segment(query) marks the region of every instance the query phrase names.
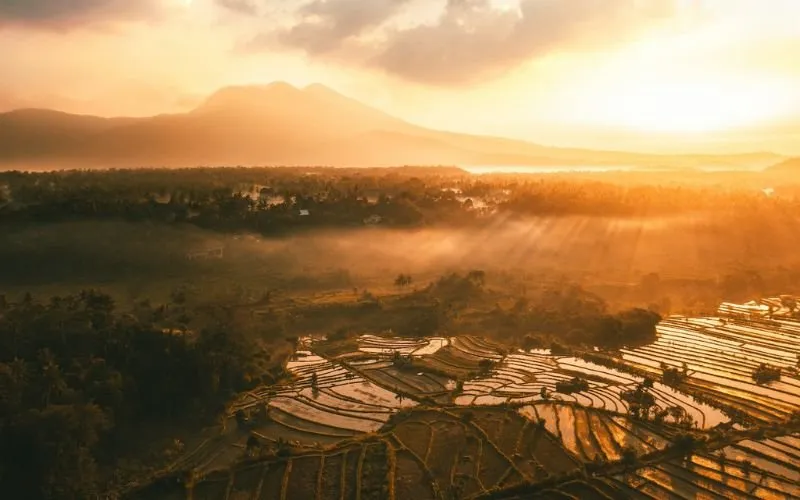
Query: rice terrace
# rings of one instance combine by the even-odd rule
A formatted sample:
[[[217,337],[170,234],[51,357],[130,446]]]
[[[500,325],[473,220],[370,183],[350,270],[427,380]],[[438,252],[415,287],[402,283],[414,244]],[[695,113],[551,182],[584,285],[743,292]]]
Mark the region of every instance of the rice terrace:
[[[584,351],[504,346],[476,335],[441,337],[397,337],[390,333],[335,339],[318,336],[302,337],[286,368],[292,375],[291,382],[243,393],[228,405],[228,418],[213,433],[146,484],[130,484],[126,499],[495,499],[508,498],[599,499],[787,499],[800,497],[800,323],[794,317],[795,302],[785,297],[741,304],[722,304],[714,317],[669,316],[657,324],[657,341],[634,349]]]
[[[0,0],[0,277],[0,500],[800,500],[800,0]]]

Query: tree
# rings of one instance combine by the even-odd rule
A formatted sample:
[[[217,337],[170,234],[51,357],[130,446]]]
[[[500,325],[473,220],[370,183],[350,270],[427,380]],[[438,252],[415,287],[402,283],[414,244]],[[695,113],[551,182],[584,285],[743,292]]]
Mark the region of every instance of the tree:
[[[798,303],[796,298],[792,296],[784,295],[780,297],[782,306],[788,310],[791,315],[798,309]]]
[[[14,424],[13,433],[0,451],[3,461],[5,475],[1,481],[8,492],[28,492],[23,496],[13,495],[19,498],[58,498],[73,499],[88,498],[96,493],[97,465],[91,451],[108,425],[108,421],[98,407],[91,405],[52,405],[44,409],[26,411],[22,419]]]
[[[541,348],[543,344],[540,338],[536,336],[528,334],[523,338],[522,345],[523,350],[528,351],[537,348]]]
[[[53,354],[49,349],[45,349],[39,352],[39,362],[42,372],[39,379],[39,384],[43,400],[44,407],[51,405],[52,398],[61,396],[66,391],[68,387],[64,379],[59,366],[56,362]]]
[[[279,437],[275,444],[276,446],[276,455],[279,457],[287,457],[291,455],[292,449],[289,443],[283,437]]]
[[[752,373],[752,378],[759,386],[773,381],[779,381],[781,377],[781,367],[772,367],[762,362]]]
[[[652,386],[652,380],[645,378],[643,382],[638,384],[635,389],[624,391],[620,395],[622,400],[628,403],[629,411],[630,415],[635,418],[644,419],[648,417],[652,409],[656,403],[655,397],[648,391]]]
[[[400,288],[403,288],[411,284],[413,280],[411,276],[406,274],[399,274],[396,278],[394,282],[394,285]]]
[[[680,453],[683,458],[687,460],[694,454],[695,450],[699,447],[700,443],[692,434],[686,433],[681,433],[673,439],[672,449]]]
[[[245,411],[240,409],[235,412],[235,418],[238,426],[241,428],[245,427],[248,423],[248,419],[246,414]]]
[[[170,297],[173,304],[180,305],[185,305],[187,297],[185,289],[176,289],[171,292]]]
[[[486,358],[480,360],[478,364],[480,372],[483,374],[487,374],[491,372],[495,366],[495,362],[493,360]]]
[[[485,285],[486,275],[485,271],[481,270],[473,270],[468,272],[466,279],[479,287],[483,287]]]
[[[638,458],[635,449],[630,446],[626,446],[621,453],[621,458],[620,463],[624,466],[625,472],[634,466],[635,466],[638,461]]]
[[[571,394],[576,392],[580,392],[588,390],[590,386],[588,381],[586,379],[579,377],[573,377],[572,379],[565,381],[560,381],[556,382],[556,392],[567,394]]]
[[[250,434],[247,440],[246,445],[246,455],[249,457],[254,457],[260,454],[261,447],[261,443],[255,435]]]
[[[401,370],[405,370],[413,368],[413,356],[409,354],[407,355],[402,354],[400,351],[395,350],[392,354],[392,363],[394,367]]]
[[[435,334],[441,329],[445,322],[444,314],[439,304],[435,303],[430,305],[419,308],[413,313],[410,314],[405,324],[400,328],[400,334],[411,337],[427,337]]]
[[[685,379],[688,373],[688,368],[684,361],[684,366],[682,370],[673,367],[669,367],[665,362],[661,362],[660,366],[662,370],[662,381],[666,386],[676,387],[680,385]]]
[[[557,341],[553,341],[550,346],[550,351],[551,355],[556,356],[566,356],[570,354],[570,349],[565,346]]]

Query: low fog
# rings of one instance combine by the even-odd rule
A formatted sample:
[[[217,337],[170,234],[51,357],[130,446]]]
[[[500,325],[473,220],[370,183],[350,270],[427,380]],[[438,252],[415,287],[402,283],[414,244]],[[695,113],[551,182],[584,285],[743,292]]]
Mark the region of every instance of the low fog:
[[[490,273],[514,276],[521,273],[544,280],[565,280],[587,284],[621,284],[638,282],[644,274],[655,273],[670,279],[718,279],[724,274],[737,271],[773,272],[777,269],[800,267],[796,251],[800,242],[797,219],[787,216],[784,220],[754,219],[746,223],[700,215],[664,218],[551,217],[501,221],[480,228],[407,230],[374,228],[310,231],[285,237],[268,237],[250,234],[231,235],[206,231],[188,226],[116,222],[57,223],[6,232],[0,238],[0,284],[26,288],[63,282],[78,286],[101,284],[116,286],[131,282],[183,281],[229,282],[248,287],[333,289],[354,286],[389,286],[397,273],[411,273],[419,284],[448,272],[481,269]],[[219,247],[224,249],[223,258],[188,260],[188,254]]]
[[[251,252],[259,259],[275,259],[299,267],[313,268],[345,268],[354,276],[373,276],[388,272],[413,272],[425,274],[440,274],[445,271],[478,268],[489,270],[519,270],[558,275],[592,276],[613,281],[637,279],[643,273],[657,272],[667,276],[704,277],[742,268],[764,269],[797,264],[800,260],[795,256],[800,237],[796,224],[766,220],[761,226],[745,231],[733,224],[718,222],[707,216],[648,219],[620,219],[597,217],[567,217],[535,218],[498,224],[480,229],[366,230],[309,234],[278,240],[250,238],[233,247],[245,253]]]

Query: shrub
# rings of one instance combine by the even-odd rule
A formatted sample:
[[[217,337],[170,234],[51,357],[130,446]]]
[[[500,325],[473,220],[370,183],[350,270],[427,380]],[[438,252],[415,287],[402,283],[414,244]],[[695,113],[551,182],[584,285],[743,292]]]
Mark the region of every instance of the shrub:
[[[574,377],[570,380],[566,381],[558,381],[555,386],[556,392],[567,394],[572,394],[572,393],[585,391],[589,389],[589,385],[588,381],[580,377]]]
[[[478,364],[480,369],[481,374],[486,374],[490,372],[491,372],[495,365],[494,361],[490,359],[481,359]]]
[[[773,367],[762,363],[752,372],[752,378],[756,383],[760,385],[780,380],[781,374],[781,369],[778,367]]]

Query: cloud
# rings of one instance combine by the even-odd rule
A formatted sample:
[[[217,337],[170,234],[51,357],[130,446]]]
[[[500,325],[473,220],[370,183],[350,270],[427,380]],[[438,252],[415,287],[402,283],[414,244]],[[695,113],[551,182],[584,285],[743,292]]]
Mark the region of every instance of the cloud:
[[[519,0],[519,8],[500,8],[490,0],[449,0],[436,22],[403,28],[388,28],[387,24],[407,0],[315,0],[298,9],[299,23],[275,37],[258,37],[253,43],[275,42],[302,50],[311,57],[335,55],[341,59],[343,55],[339,49],[358,47],[350,56],[351,62],[378,68],[407,80],[437,85],[450,85],[468,82],[503,72],[530,59],[548,52],[581,45],[614,43],[654,21],[675,16],[676,0]],[[380,36],[368,42],[359,41],[357,37],[371,30],[379,31]]]
[[[297,22],[289,28],[273,34],[263,34],[255,38],[250,46],[254,48],[275,42],[303,50],[310,55],[322,55],[329,54],[339,49],[343,43],[368,31],[382,25],[402,9],[411,0],[312,0],[299,8],[296,12]]]
[[[0,0],[0,25],[18,25],[31,27],[60,28],[101,21],[127,19],[155,12],[161,7],[161,0],[5,0]]]
[[[216,3],[220,6],[228,10],[241,14],[252,16],[257,16],[259,13],[259,9],[255,2],[251,0],[216,0]]]

